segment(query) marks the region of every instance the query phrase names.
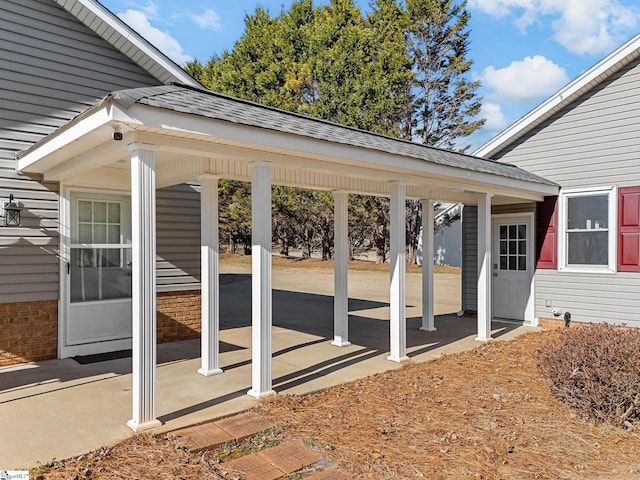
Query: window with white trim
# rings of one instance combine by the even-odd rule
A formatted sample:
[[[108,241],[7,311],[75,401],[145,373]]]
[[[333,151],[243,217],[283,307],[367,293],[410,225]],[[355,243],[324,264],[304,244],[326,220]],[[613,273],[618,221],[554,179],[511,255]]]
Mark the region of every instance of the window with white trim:
[[[562,193],[562,208],[561,235],[562,249],[561,268],[574,270],[615,271],[615,237],[616,213],[615,187],[607,187],[598,189],[578,190],[573,190]]]

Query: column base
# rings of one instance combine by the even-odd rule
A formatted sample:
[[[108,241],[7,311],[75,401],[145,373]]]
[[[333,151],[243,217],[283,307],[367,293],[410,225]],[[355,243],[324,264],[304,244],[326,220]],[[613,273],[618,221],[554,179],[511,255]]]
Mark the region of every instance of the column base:
[[[217,368],[209,370],[202,368],[197,369],[197,373],[206,377],[211,376],[217,375],[223,373],[223,369]]]
[[[484,338],[482,337],[477,337],[473,340],[481,342],[487,342],[493,340],[493,338],[491,337]]]
[[[139,432],[151,429],[163,425],[159,420],[155,419],[147,422],[139,423],[132,419],[127,422],[127,426],[135,432]]]
[[[437,328],[433,327],[428,327],[422,326],[418,328],[420,329],[418,330],[428,332],[433,332],[437,331]]]
[[[250,389],[246,394],[257,399],[261,399],[277,395],[277,392],[273,390],[270,390],[262,392],[258,392],[254,389]]]
[[[396,362],[399,363],[405,362],[410,360],[411,359],[407,356],[398,357],[389,355],[386,359],[390,361]]]
[[[352,345],[351,342],[337,338],[338,339],[334,339],[331,343],[331,345],[339,347],[346,347]]]

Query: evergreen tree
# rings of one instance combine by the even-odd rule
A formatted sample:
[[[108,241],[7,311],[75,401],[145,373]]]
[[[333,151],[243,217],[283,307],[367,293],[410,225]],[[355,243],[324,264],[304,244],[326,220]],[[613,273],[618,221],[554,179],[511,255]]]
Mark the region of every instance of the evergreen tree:
[[[405,0],[410,21],[409,36],[409,46],[413,62],[413,69],[415,76],[415,99],[413,103],[412,114],[413,129],[410,133],[412,137],[419,137],[423,144],[450,149],[456,148],[459,139],[467,136],[484,124],[484,119],[474,120],[481,110],[481,102],[476,93],[480,81],[471,81],[466,77],[473,62],[467,58],[469,45],[469,33],[467,26],[469,15],[466,9],[466,0],[457,5],[451,0]],[[468,146],[459,149],[467,150]]]

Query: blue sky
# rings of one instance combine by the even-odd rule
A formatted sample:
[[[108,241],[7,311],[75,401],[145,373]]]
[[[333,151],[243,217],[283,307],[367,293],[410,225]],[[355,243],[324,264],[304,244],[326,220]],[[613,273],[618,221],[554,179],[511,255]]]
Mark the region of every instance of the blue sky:
[[[483,116],[488,119],[484,128],[469,139],[473,150],[518,119],[640,31],[640,7],[637,0],[468,0],[467,6],[470,13],[471,45],[469,57],[474,60],[471,76],[482,81],[480,94],[483,98]],[[191,0],[179,2],[166,0],[100,0],[104,5],[180,65],[194,58],[206,63],[213,54],[221,54],[225,49],[230,50],[243,33],[245,15],[253,13],[258,6],[265,8],[274,16],[291,5],[291,0]],[[355,0],[364,11],[368,11],[369,0]],[[315,4],[327,2],[316,0]]]

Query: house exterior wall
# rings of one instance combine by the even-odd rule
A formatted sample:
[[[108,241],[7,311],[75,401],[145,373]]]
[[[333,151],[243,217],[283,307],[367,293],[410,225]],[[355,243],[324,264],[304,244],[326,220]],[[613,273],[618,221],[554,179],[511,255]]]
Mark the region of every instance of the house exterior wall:
[[[15,156],[69,121],[113,90],[158,85],[159,81],[121,53],[51,0],[3,0],[0,4],[0,197],[0,203],[6,202],[11,193],[22,208],[21,227],[0,227],[0,324],[3,332],[0,344],[0,366],[57,357],[58,337],[59,260],[59,184],[15,172]],[[186,332],[190,338],[194,335],[193,320],[176,313],[186,297],[195,298],[182,292],[167,293],[171,290],[192,290],[199,287],[199,193],[189,186],[178,186],[158,190],[158,289],[160,293],[159,313],[164,320],[159,329],[159,340],[175,339]],[[199,322],[199,308],[190,307]],[[170,307],[171,299],[176,299],[177,307]]]
[[[463,205],[461,216],[462,238],[463,243],[462,260],[462,310],[466,312],[477,312],[478,265],[477,258],[477,244],[478,240],[477,227],[477,207],[470,205]]]
[[[506,149],[493,156],[494,159],[510,163],[559,183],[563,190],[590,187],[620,187],[640,185],[638,138],[640,127],[640,65],[636,60],[566,107],[523,138],[514,142]],[[535,275],[536,296],[535,315],[540,318],[554,318],[552,312],[554,308],[571,313],[572,321],[625,323],[640,328],[640,319],[637,314],[640,309],[640,274],[635,272],[599,273],[571,273],[564,271],[538,269]]]
[[[463,286],[462,291],[462,310],[468,313],[473,313],[477,311],[477,207],[473,206],[465,205],[463,209],[463,242],[464,246],[463,250],[462,281]],[[537,206],[533,203],[523,203],[525,204],[501,205],[494,205],[492,208],[492,215],[514,214],[519,213],[525,214],[535,212]]]
[[[0,4],[0,79],[2,86],[0,93],[0,201],[6,201],[11,193],[22,207],[22,226],[18,228],[0,227],[0,303],[58,299],[58,185],[15,173],[15,154],[27,148],[102,98],[110,91],[125,88],[159,84],[156,80],[117,51],[50,0],[3,0]]]

